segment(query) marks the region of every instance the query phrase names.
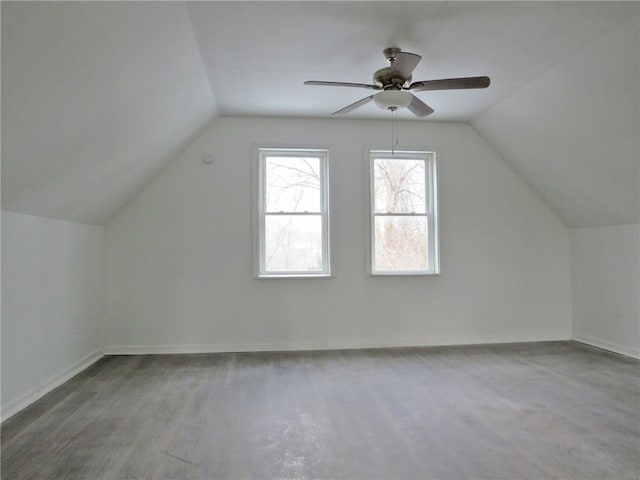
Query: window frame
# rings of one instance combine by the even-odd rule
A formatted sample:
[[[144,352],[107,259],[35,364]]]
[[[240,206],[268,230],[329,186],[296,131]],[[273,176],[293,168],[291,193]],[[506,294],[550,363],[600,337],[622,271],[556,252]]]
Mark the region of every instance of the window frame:
[[[331,277],[329,200],[329,148],[267,147],[256,147],[258,168],[257,173],[257,189],[258,193],[257,210],[257,220],[256,224],[257,230],[257,261],[256,276],[260,279],[295,278],[326,278]],[[322,269],[318,271],[267,271],[265,263],[265,232],[266,216],[271,215],[291,215],[320,216],[322,232]],[[267,156],[289,157],[293,158],[306,157],[319,157],[320,189],[320,212],[266,212],[266,160]]]
[[[438,185],[436,152],[427,150],[394,150],[386,149],[372,149],[368,150],[369,166],[369,201],[370,217],[369,226],[370,230],[369,241],[369,273],[371,277],[412,276],[431,276],[440,275],[439,235],[438,206]],[[427,239],[427,260],[432,259],[424,270],[377,270],[375,263],[375,217],[392,217],[396,216],[426,217],[428,234]],[[385,158],[404,160],[421,160],[425,162],[425,213],[375,213],[375,160]]]

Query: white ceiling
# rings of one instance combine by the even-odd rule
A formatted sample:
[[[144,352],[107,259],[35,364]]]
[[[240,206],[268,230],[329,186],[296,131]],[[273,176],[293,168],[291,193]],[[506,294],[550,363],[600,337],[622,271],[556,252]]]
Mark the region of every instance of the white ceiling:
[[[371,83],[374,71],[388,65],[382,53],[383,48],[394,46],[422,55],[423,59],[414,71],[413,80],[420,80],[466,76],[490,75],[493,84],[486,90],[418,93],[419,97],[436,110],[429,120],[468,120],[566,58],[597,36],[613,29],[627,18],[631,6],[616,2],[588,3],[572,2],[373,2],[190,2],[188,8],[201,53],[222,115],[250,115],[325,116],[373,92],[365,89],[332,87],[304,86],[304,80],[321,80]],[[390,114],[370,104],[347,115],[352,118],[388,118]],[[413,116],[407,112],[401,112],[407,119]]]
[[[620,79],[637,67],[640,47],[626,36],[615,37],[624,24],[638,29],[638,2],[258,2],[2,2],[2,209],[90,223],[105,223],[216,115],[254,115],[321,117],[372,93],[362,89],[303,86],[305,79],[370,83],[373,72],[387,64],[381,51],[390,45],[423,55],[413,80],[482,75],[490,75],[492,86],[483,90],[417,93],[437,111],[424,121],[469,121],[569,225],[627,223],[639,207],[627,207],[639,188],[627,180],[622,188],[618,182],[637,169],[638,156],[631,158],[638,143],[638,118],[632,112],[639,92],[633,76],[607,89],[607,70]],[[612,165],[593,160],[615,138],[614,155],[621,158],[612,176],[605,175]],[[389,118],[387,113],[370,104],[347,115],[352,118]],[[546,160],[530,152],[544,150],[550,144],[556,153]],[[578,76],[587,74],[588,83],[573,89]],[[568,136],[558,134],[567,122],[571,122]],[[595,102],[598,110],[574,107]],[[614,46],[595,48],[612,37]],[[614,131],[600,126],[625,125]],[[625,48],[615,50],[616,42],[625,42]],[[585,67],[585,61],[593,67],[593,77]],[[584,214],[598,206],[598,215]],[[587,151],[597,152],[582,163]],[[621,198],[613,190],[627,191]]]

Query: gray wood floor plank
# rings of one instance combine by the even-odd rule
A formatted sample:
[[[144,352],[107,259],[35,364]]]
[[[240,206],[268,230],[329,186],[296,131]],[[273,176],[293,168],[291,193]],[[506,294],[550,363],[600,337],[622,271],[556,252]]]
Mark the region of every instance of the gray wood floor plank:
[[[544,342],[521,344],[342,351],[123,356],[106,357],[2,425],[2,479],[120,480],[125,479],[416,479],[463,480],[496,479],[637,480],[640,475],[640,362],[573,342]]]

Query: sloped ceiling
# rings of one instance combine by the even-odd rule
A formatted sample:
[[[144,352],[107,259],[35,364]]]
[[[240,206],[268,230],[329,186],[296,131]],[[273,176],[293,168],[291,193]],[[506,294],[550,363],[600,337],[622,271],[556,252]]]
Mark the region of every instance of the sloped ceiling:
[[[96,224],[105,222],[169,161],[175,157],[192,137],[214,117],[216,110],[213,94],[198,51],[184,4],[168,2],[2,2],[2,208],[18,212]]]
[[[629,206],[639,187],[628,180],[637,166],[631,158],[637,139],[637,75],[606,89],[607,72],[616,72],[618,80],[637,73],[638,43],[629,32],[638,21],[638,4],[634,2],[380,2],[2,2],[2,207],[7,210],[90,223],[105,223],[216,115],[252,115],[322,117],[368,94],[366,90],[302,86],[304,79],[369,82],[374,71],[386,65],[381,51],[393,45],[424,56],[414,73],[415,80],[489,74],[493,84],[486,90],[420,93],[420,97],[437,111],[424,121],[470,121],[570,226],[626,222],[635,214]],[[353,118],[388,118],[388,114],[371,104],[348,115]],[[607,153],[623,159],[618,166],[593,161],[607,143],[616,143]],[[607,40],[624,44],[622,48],[596,46]],[[535,152],[556,150],[551,161]],[[403,111],[400,118],[414,119]]]
[[[639,26],[637,14],[626,24],[599,38],[568,60],[545,72],[474,119],[472,124],[570,227],[586,227],[638,223],[640,219],[640,48]]]

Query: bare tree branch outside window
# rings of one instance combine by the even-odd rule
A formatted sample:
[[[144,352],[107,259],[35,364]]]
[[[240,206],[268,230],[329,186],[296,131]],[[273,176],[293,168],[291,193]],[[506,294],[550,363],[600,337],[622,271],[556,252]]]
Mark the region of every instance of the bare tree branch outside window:
[[[427,181],[426,162],[424,158],[390,158],[379,156],[372,161],[373,178],[373,251],[375,271],[425,271],[429,269],[429,227],[428,196],[429,192]]]
[[[317,272],[323,269],[323,238],[322,173],[321,157],[281,156],[265,156],[264,164],[265,174],[265,221],[264,244],[264,265],[267,271]]]

